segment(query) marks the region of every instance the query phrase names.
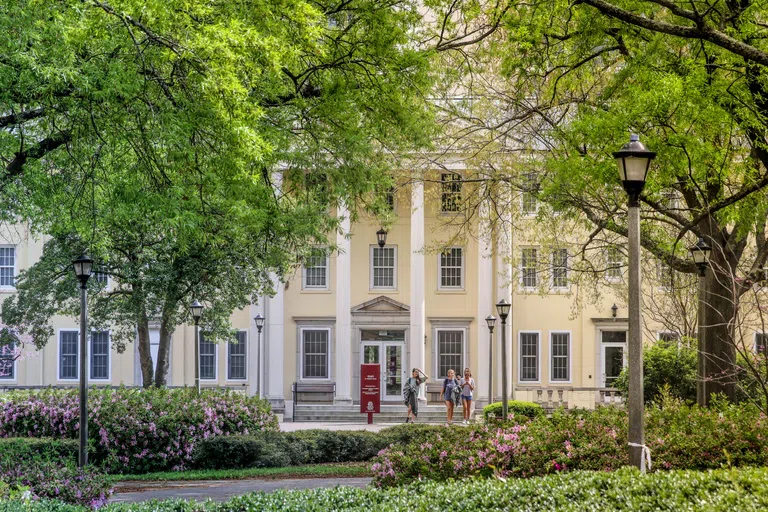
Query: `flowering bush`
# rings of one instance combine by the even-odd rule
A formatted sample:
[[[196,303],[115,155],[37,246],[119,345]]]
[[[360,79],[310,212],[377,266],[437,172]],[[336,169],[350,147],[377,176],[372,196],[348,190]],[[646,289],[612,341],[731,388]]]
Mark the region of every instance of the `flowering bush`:
[[[109,471],[135,473],[173,469],[182,469],[188,465],[195,445],[201,440],[220,435],[247,434],[265,430],[277,430],[277,421],[266,401],[236,393],[216,390],[206,391],[200,395],[190,389],[134,389],[120,388],[115,390],[107,389],[93,389],[89,394],[89,432],[92,449],[91,459]],[[41,393],[19,392],[4,394],[0,406],[0,437],[34,437],[77,438],[79,428],[78,397],[77,391],[47,390]]]
[[[0,479],[6,486],[7,490],[20,489],[28,489],[27,497],[31,499],[39,499],[43,498],[54,499],[72,504],[84,505],[95,508],[105,505],[112,492],[112,486],[107,476],[88,470],[82,470],[69,465],[63,465],[55,463],[29,463],[20,465],[7,461],[0,465]]]
[[[550,418],[540,417],[525,423],[500,427],[445,428],[427,440],[400,446],[392,446],[380,452],[373,465],[374,483],[379,486],[397,485],[421,479],[443,480],[474,476],[527,477],[572,470],[612,471],[628,464],[627,444],[628,418],[623,408],[603,407],[593,411],[557,412]],[[652,452],[654,469],[706,469],[728,466],[768,465],[768,419],[756,407],[721,403],[708,409],[691,406],[667,397],[656,406],[648,409],[646,417],[646,443]]]

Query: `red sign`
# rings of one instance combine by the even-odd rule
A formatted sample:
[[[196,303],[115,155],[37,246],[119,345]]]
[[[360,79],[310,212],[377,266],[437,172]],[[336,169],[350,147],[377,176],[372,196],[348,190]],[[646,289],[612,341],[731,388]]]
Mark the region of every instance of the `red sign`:
[[[361,407],[360,412],[369,414],[369,421],[372,421],[372,413],[380,413],[380,392],[381,388],[380,377],[380,364],[361,364],[361,377],[360,381],[361,385],[360,402]]]

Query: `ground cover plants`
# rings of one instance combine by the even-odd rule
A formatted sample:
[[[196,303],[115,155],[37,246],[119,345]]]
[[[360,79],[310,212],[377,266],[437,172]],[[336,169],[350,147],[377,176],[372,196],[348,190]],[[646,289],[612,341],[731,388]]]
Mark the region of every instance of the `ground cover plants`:
[[[564,473],[528,479],[481,479],[415,482],[410,485],[385,489],[341,487],[303,491],[279,491],[272,493],[254,493],[235,498],[224,503],[171,501],[107,505],[102,512],[253,512],[267,510],[317,512],[335,510],[372,512],[446,510],[517,510],[529,512],[638,511],[711,512],[755,511],[768,509],[768,469],[724,469],[708,471],[675,471],[651,473],[643,476],[633,469],[625,468],[615,472],[582,472]],[[0,501],[0,512],[85,512],[85,507],[63,505],[57,502],[26,502],[18,501]]]
[[[578,470],[614,471],[628,464],[627,445],[628,420],[626,410],[603,406],[595,411],[557,412],[550,417],[539,416],[532,420],[525,417],[499,425],[493,424],[463,428],[445,429],[426,439],[382,450],[372,466],[375,485],[382,487],[401,485],[424,479],[443,481],[458,477],[529,477]],[[705,409],[666,396],[662,401],[648,408],[646,414],[646,442],[652,453],[654,470],[685,469],[711,469],[730,466],[768,466],[768,419],[756,407],[719,402]]]

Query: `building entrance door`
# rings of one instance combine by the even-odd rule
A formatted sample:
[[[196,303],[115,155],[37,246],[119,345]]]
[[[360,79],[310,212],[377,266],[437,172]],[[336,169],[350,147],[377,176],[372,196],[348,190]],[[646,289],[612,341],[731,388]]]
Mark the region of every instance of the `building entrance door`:
[[[401,330],[396,331],[390,330],[362,330],[361,335],[362,348],[361,346],[362,363],[379,363],[381,370],[381,393],[382,399],[387,401],[402,400],[402,389],[405,376],[405,369],[403,365],[404,337],[405,332]]]
[[[621,372],[625,364],[626,344],[627,331],[601,331],[601,365],[603,372],[602,386],[611,388]]]

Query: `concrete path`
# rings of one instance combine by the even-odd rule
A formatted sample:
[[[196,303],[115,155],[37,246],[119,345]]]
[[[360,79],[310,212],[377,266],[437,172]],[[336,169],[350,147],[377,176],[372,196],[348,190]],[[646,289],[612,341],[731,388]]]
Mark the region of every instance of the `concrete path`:
[[[188,500],[204,501],[208,499],[215,501],[225,501],[233,497],[257,491],[270,492],[283,489],[287,490],[320,488],[340,485],[344,486],[365,487],[372,480],[369,478],[322,478],[269,480],[263,479],[231,480],[194,481],[180,482],[123,482],[116,489],[109,503],[133,503],[156,499],[161,500],[178,498]]]
[[[279,422],[279,429],[284,432],[289,432],[301,430],[315,429],[330,430],[365,430],[377,432],[384,428],[396,425],[398,423],[375,424],[369,425],[365,423],[339,423],[317,422]]]

